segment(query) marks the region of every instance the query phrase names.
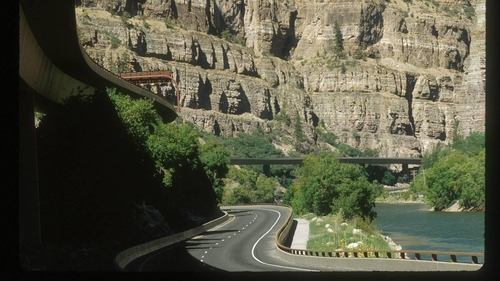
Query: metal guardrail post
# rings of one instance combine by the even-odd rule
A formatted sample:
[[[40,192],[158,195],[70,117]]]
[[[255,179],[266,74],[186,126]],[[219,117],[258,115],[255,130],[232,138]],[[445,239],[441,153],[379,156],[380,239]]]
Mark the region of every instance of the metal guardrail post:
[[[476,256],[471,256],[472,260],[474,264],[478,264],[478,257]]]
[[[433,261],[437,261],[438,260],[437,255],[438,254],[431,254],[432,260]]]

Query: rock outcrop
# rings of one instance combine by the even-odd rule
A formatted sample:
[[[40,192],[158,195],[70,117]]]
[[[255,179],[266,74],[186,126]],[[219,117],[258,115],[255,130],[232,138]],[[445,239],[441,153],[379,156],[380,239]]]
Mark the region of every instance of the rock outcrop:
[[[302,148],[306,150],[327,145],[318,141],[316,127],[320,124],[337,136],[339,141],[361,149],[377,149],[381,156],[420,156],[440,143],[449,143],[456,134],[466,135],[474,131],[484,131],[485,95],[485,0],[414,1],[350,0],[295,0],[277,1],[251,0],[81,0],[77,12],[79,32],[82,43],[92,58],[111,71],[173,70],[175,82],[167,85],[142,85],[175,103],[178,93],[181,106],[181,117],[208,132],[229,136],[259,128],[273,135],[275,146],[285,148],[294,140],[297,126],[301,127],[306,139]],[[340,39],[342,54],[338,53]]]

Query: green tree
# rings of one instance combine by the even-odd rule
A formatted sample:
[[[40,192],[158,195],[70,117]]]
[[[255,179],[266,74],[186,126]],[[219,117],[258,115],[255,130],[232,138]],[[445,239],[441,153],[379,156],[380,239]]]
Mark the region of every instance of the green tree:
[[[108,87],[107,92],[120,118],[124,124],[127,130],[134,139],[137,144],[144,145],[149,136],[154,132],[154,128],[161,122],[161,118],[155,110],[153,106],[153,102],[151,100],[143,99],[133,99],[129,96],[117,93],[116,89],[109,89]]]
[[[268,203],[273,203],[274,201],[274,191],[277,184],[276,180],[272,178],[267,177],[263,175],[259,175],[259,176],[256,181],[255,185],[254,200],[255,202]]]
[[[484,209],[485,205],[485,149],[483,148],[476,156],[470,157],[466,164],[464,166],[465,173],[464,173],[460,182],[461,186],[460,202],[463,207],[467,208]]]
[[[344,46],[343,35],[342,33],[339,25],[338,22],[335,22],[334,25],[334,52],[335,58],[337,58],[341,59],[345,58],[344,50]]]
[[[396,178],[391,171],[387,170],[384,173],[383,179],[382,180],[382,184],[387,185],[394,185],[396,182]]]
[[[214,141],[210,141],[200,146],[200,159],[204,169],[211,182],[217,197],[218,201],[221,202],[223,194],[223,188],[224,184],[222,179],[225,177],[228,172],[229,168],[229,153],[224,147]]]
[[[468,155],[476,155],[480,153],[485,147],[485,133],[473,132],[469,136],[465,137],[457,136],[452,143],[451,148],[465,153]]]
[[[469,156],[464,152],[456,150],[452,150],[435,162],[430,168],[426,169],[419,174],[412,184],[412,188],[417,191],[424,194],[428,202],[437,210],[442,210],[450,206],[454,201],[459,200],[461,206],[468,208],[478,208],[480,209],[484,207],[484,191],[485,187],[484,174],[484,149],[477,156]]]
[[[232,190],[226,198],[225,197],[224,203],[229,205],[246,204],[251,203],[252,201],[252,195],[248,188],[244,187],[237,187]]]
[[[167,124],[161,124],[157,126],[155,132],[148,137],[146,144],[159,170],[163,172],[164,178],[164,183],[170,188],[172,183],[172,178],[175,174],[175,170],[191,167],[195,168],[200,164],[198,146],[198,141],[199,134],[193,127],[187,124],[180,124],[171,123]]]
[[[295,114],[294,125],[294,129],[295,139],[297,143],[304,142],[306,139],[306,137],[302,128],[302,124],[299,113],[297,113]]]
[[[290,203],[295,212],[299,214],[307,212],[312,212],[318,215],[326,215],[332,213],[340,213],[346,218],[351,218],[355,216],[365,217],[371,220],[377,215],[373,211],[375,199],[381,192],[381,186],[377,184],[369,182],[365,171],[359,165],[343,164],[339,163],[336,154],[323,152],[317,155],[310,155],[305,158],[303,164],[297,171],[297,178],[289,191],[291,194],[285,196],[285,201]]]

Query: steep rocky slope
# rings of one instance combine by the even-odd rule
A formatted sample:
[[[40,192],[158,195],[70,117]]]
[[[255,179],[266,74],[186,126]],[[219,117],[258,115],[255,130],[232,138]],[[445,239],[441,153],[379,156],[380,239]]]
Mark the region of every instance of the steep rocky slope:
[[[305,140],[298,150],[306,150],[325,145],[318,142],[317,127],[322,126],[336,135],[340,141],[361,149],[377,149],[381,156],[419,156],[441,142],[449,143],[455,134],[466,135],[473,131],[484,131],[485,91],[485,0],[479,0],[362,0],[281,0],[81,0],[77,9],[80,38],[90,56],[111,71],[173,70],[182,107],[180,115],[204,130],[219,135],[232,135],[260,128],[273,135],[277,147],[288,147],[296,137],[297,125],[303,129]],[[176,88],[172,85],[143,85],[175,102]],[[336,52],[339,31],[342,37],[343,57]]]

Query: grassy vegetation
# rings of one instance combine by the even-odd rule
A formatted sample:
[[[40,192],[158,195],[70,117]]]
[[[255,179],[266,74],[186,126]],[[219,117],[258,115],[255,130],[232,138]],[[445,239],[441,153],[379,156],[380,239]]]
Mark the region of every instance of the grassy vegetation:
[[[419,196],[419,195],[415,193],[411,190],[396,192],[390,192],[387,190],[383,190],[382,194],[376,199],[376,202],[392,203],[405,202],[422,202],[422,200]]]
[[[122,43],[121,40],[116,37],[117,36],[111,35],[110,40],[111,44],[111,48],[114,49],[118,48],[121,44]]]
[[[245,38],[240,37],[233,33],[232,31],[225,29],[220,33],[220,37],[225,40],[232,43],[239,44],[244,46],[245,44]]]
[[[364,156],[368,157],[373,156],[373,157],[378,155],[378,151],[370,149],[360,150],[343,143],[338,142],[338,137],[334,134],[325,128],[325,124],[321,120],[319,126],[315,129],[318,136],[318,141],[326,142],[336,148],[340,156],[359,157]]]
[[[175,20],[168,16],[166,18],[165,16],[164,22],[165,26],[167,29],[171,29],[174,28],[176,23]]]
[[[357,250],[359,251],[368,250],[391,250],[388,244],[383,238],[374,224],[361,219],[344,220],[341,215],[330,215],[317,217],[313,214],[307,214],[301,217],[310,221],[309,230],[309,239],[307,245],[307,249],[315,251]],[[348,245],[355,246],[350,243],[358,243],[358,246],[348,249]]]

